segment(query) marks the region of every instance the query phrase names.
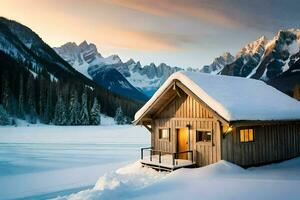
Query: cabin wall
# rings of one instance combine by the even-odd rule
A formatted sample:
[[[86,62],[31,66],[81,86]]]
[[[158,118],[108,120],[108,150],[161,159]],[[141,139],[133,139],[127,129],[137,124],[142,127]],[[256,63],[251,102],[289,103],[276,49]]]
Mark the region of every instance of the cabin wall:
[[[222,159],[226,160],[244,167],[251,166],[260,165],[269,163],[293,158],[300,155],[300,124],[284,124],[272,125],[256,126],[252,126],[233,128],[232,132],[225,136],[222,140]],[[241,144],[240,139],[239,130],[242,128],[252,128],[254,131],[254,142],[242,143]]]
[[[191,125],[190,130],[190,149],[193,150],[194,160],[198,166],[202,166],[210,164],[219,161],[221,158],[221,143],[220,126],[219,122],[213,114],[203,105],[192,97],[181,93],[181,95],[177,97],[157,114],[153,120],[152,127],[152,145],[156,151],[157,150],[173,153],[178,152],[177,147],[177,132],[178,128],[185,128],[189,125]],[[208,143],[202,143],[200,142],[196,143],[196,130],[198,129],[212,131],[213,135],[212,142]],[[159,128],[170,128],[170,136],[169,140],[159,139]]]

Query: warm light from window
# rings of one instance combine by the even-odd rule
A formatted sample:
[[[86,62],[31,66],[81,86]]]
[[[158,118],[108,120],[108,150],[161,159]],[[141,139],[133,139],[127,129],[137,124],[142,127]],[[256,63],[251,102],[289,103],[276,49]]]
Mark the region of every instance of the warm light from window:
[[[240,142],[253,142],[254,140],[254,136],[253,129],[241,129],[240,132]]]

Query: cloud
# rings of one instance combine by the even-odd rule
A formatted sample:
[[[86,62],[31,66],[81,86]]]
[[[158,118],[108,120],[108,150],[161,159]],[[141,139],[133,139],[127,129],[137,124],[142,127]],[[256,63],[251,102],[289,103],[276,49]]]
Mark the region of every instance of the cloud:
[[[216,25],[230,28],[234,27],[238,27],[242,25],[237,18],[231,17],[215,7],[208,4],[202,4],[196,1],[165,0],[156,1],[146,0],[103,0],[106,2],[118,6],[125,7],[125,8],[156,16],[161,17],[165,17],[174,18],[182,16],[192,18],[199,20],[203,22],[211,23]]]
[[[105,45],[112,47],[122,48],[141,51],[179,51],[183,50],[185,45],[194,44],[198,42],[197,38],[194,38],[189,35],[178,34],[174,33],[167,33],[152,31],[138,30],[134,30],[124,29],[120,27],[111,27],[105,26],[107,27],[103,27],[97,31],[97,37],[99,41],[102,41],[102,46]]]

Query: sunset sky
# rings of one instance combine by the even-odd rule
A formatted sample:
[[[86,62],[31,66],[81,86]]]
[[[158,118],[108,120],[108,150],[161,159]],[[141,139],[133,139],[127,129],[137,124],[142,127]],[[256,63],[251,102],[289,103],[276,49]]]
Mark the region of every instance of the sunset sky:
[[[123,61],[132,58],[139,60],[144,64],[164,62],[172,66],[189,67],[200,67],[211,62],[216,57],[228,51],[234,54],[247,43],[265,34],[270,39],[279,29],[294,28],[300,28],[300,3],[296,0],[214,0],[157,0],[68,0],[0,0],[0,12],[2,16],[13,19],[26,25],[39,34],[44,41],[53,47],[62,45],[67,42],[74,42],[79,43],[85,40],[96,44],[103,57],[112,54],[118,54]]]

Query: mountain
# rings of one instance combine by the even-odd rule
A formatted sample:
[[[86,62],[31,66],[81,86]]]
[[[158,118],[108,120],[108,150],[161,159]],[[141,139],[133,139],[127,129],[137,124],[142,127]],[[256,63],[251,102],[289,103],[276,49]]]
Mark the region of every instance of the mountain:
[[[13,117],[17,112],[17,106],[20,100],[20,92],[25,93],[25,105],[30,99],[32,104],[30,109],[25,107],[26,114],[31,116],[34,113],[40,117],[49,108],[45,98],[51,104],[52,112],[58,100],[62,100],[67,110],[70,104],[70,96],[80,96],[84,94],[88,101],[87,106],[91,105],[94,98],[98,99],[101,105],[101,112],[114,117],[115,111],[118,107],[122,107],[124,113],[128,116],[132,117],[137,109],[141,106],[144,101],[133,99],[108,90],[101,85],[96,83],[79,72],[63,59],[33,31],[29,28],[15,21],[0,17],[0,80],[2,88],[0,91],[0,104],[8,103],[4,108],[10,110],[9,112]],[[91,63],[96,55],[92,45],[88,45],[85,41],[81,46],[82,49],[90,49],[83,55],[86,61]],[[108,59],[112,62],[117,58],[112,57]],[[76,95],[72,94],[73,90],[76,90]],[[73,46],[70,43],[67,48]],[[52,118],[55,114],[51,112]],[[31,108],[32,113],[28,112]]]
[[[88,68],[88,72],[95,82],[100,85],[109,90],[126,97],[139,100],[144,101],[148,100],[148,97],[142,93],[129,83],[125,77],[115,68],[110,66],[103,66],[95,65]]]
[[[269,84],[286,93],[290,94],[295,86],[295,85],[300,84],[300,66],[299,62],[300,56],[299,49],[300,51],[300,30],[290,29],[292,30],[280,30],[272,40],[267,40],[267,37],[262,37],[255,41],[249,44],[240,51],[237,54],[234,62],[225,66],[219,73],[225,75],[238,76],[259,79],[266,81]]]
[[[46,69],[51,76],[58,78],[78,78],[87,84],[93,85],[93,82],[83,76],[79,73],[63,59],[50,47],[35,33],[27,27],[17,22],[0,17],[0,50],[1,50],[15,59],[26,64],[31,66],[32,70],[36,71]]]
[[[227,52],[220,56],[215,58],[212,63],[201,68],[188,68],[187,71],[198,71],[206,73],[245,77],[250,78],[260,79],[286,93],[291,94],[295,85],[300,84],[299,56],[300,34],[300,30],[280,30],[273,39],[269,40],[263,36],[245,46],[234,56]],[[171,67],[163,63],[157,66],[153,63],[143,66],[138,62],[131,59],[124,63],[117,55],[115,55],[105,58],[101,56],[94,44],[88,44],[84,42],[77,46],[75,43],[68,43],[58,48],[54,48],[56,52],[76,68],[80,72],[86,76],[92,78],[88,72],[88,68],[95,65],[114,68],[122,74],[130,84],[150,97],[172,73],[185,69],[177,67]],[[64,47],[69,44],[73,44],[73,48],[82,49],[74,52]],[[83,54],[91,55],[92,59],[85,59]],[[90,47],[84,50],[80,46]]]
[[[79,72],[84,75],[91,80],[111,91],[131,99],[135,99],[141,101],[145,101],[149,98],[146,95],[133,86],[131,84],[123,75],[128,75],[128,69],[125,65],[121,60],[118,55],[112,55],[108,57],[104,58],[98,51],[96,46],[91,43],[89,44],[85,41],[84,41],[78,45],[70,42],[63,45],[57,48],[53,48],[59,55],[71,65]],[[117,70],[112,70],[113,67]]]
[[[200,72],[216,74],[220,72],[225,66],[233,62],[235,58],[235,57],[228,52],[225,52],[223,55],[216,58],[214,60],[210,65],[205,65],[200,71]]]
[[[175,72],[184,69],[176,67],[171,67],[163,63],[157,66],[153,63],[145,66],[141,66],[140,62],[137,62],[131,59],[126,62],[124,62],[120,59],[118,55],[112,55],[108,57],[104,58],[98,51],[95,45],[91,43],[89,44],[85,41],[78,45],[74,43],[67,43],[59,47],[54,48],[55,51],[78,71],[90,79],[94,79],[93,75],[88,72],[90,67],[99,66],[95,68],[101,70],[101,75],[103,72],[107,72],[107,70],[102,70],[101,67],[106,68],[113,68],[120,72],[131,85],[130,88],[134,87],[141,91],[145,94],[150,97],[171,74]],[[113,77],[106,75],[102,77],[110,77],[109,83],[113,81]],[[140,95],[143,100],[145,95]],[[118,82],[117,78],[114,82]],[[124,91],[120,94],[124,95]]]

